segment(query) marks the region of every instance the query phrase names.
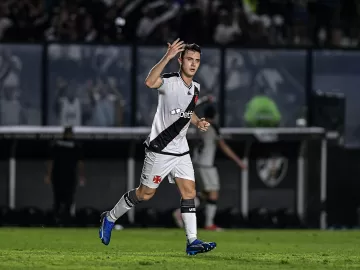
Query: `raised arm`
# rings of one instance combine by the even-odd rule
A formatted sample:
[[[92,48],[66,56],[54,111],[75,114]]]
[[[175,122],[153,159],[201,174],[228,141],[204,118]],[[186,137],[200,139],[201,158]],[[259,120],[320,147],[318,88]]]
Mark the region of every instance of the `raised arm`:
[[[175,57],[179,52],[183,51],[183,41],[180,41],[180,39],[176,39],[172,44],[168,43],[168,48],[166,53],[163,57],[150,71],[145,81],[146,86],[153,89],[159,88],[162,85],[163,81],[161,77],[161,73],[162,73],[165,67],[171,59]]]

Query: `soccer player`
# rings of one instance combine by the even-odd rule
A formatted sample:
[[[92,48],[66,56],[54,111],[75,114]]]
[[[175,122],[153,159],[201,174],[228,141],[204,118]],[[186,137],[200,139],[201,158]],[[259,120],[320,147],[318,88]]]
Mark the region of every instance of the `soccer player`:
[[[72,127],[65,127],[62,140],[57,140],[52,143],[51,152],[51,156],[47,164],[47,173],[45,179],[46,184],[52,184],[54,197],[54,209],[55,218],[58,219],[62,216],[66,216],[70,215],[71,209],[74,204],[74,198],[77,186],[77,176],[79,176],[79,185],[84,186],[85,182],[84,163],[82,157],[82,151],[80,145],[78,145],[74,139],[74,135]]]
[[[193,158],[195,165],[195,173],[202,186],[202,192],[201,197],[205,202],[205,230],[220,231],[223,230],[215,224],[214,221],[217,209],[217,203],[219,195],[220,183],[217,169],[214,165],[214,162],[217,146],[242,169],[246,169],[245,165],[242,161],[226,143],[221,137],[219,129],[215,124],[217,113],[214,106],[210,105],[204,109],[204,117],[211,125],[206,133],[201,133],[199,134],[201,142],[197,144],[194,150]],[[176,222],[179,227],[183,227],[183,223],[179,216],[179,209],[176,209],[173,214]]]
[[[203,118],[199,119],[194,112],[195,107],[199,97],[200,85],[192,79],[200,65],[201,48],[196,44],[186,45],[177,38],[172,44],[168,43],[168,49],[163,58],[152,68],[145,81],[147,87],[158,90],[158,105],[150,133],[145,142],[145,157],[139,187],[125,193],[111,211],[104,212],[101,216],[101,226],[98,234],[103,244],[108,245],[110,240],[115,221],[136,205],[152,198],[161,182],[167,177],[170,183],[176,183],[181,195],[180,205],[182,218],[184,222],[187,240],[186,251],[187,255],[194,255],[212,250],[217,246],[215,242],[203,242],[197,238],[197,230],[196,209],[194,199],[196,197],[195,178],[186,135],[190,122],[202,131],[206,132],[210,124]],[[180,72],[161,75],[165,66],[180,52],[178,60],[180,67]]]

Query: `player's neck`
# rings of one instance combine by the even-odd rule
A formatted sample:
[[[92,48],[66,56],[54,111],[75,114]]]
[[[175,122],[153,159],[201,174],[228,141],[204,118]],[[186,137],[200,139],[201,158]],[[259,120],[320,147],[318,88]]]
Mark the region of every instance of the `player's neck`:
[[[180,69],[179,73],[183,81],[189,86],[192,84],[193,78],[194,77],[190,77],[186,76]]]

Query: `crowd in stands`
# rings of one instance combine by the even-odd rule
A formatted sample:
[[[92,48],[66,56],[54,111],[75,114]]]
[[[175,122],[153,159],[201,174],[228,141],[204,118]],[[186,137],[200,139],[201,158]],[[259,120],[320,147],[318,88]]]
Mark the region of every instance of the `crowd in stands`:
[[[246,45],[252,46],[272,44],[279,45],[325,45],[347,47],[358,47],[360,34],[359,28],[360,1],[354,0],[343,1],[339,0],[237,0],[0,0],[0,41],[21,42],[61,41],[68,42],[94,42],[109,43],[138,41],[144,43],[162,43],[179,36],[188,42],[195,42],[201,44]]]

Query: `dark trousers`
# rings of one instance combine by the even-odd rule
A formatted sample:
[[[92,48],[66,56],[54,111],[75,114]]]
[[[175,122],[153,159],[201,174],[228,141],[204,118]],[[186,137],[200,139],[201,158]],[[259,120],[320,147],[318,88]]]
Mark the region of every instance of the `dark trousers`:
[[[52,181],[54,201],[53,206],[54,214],[57,216],[69,215],[71,207],[74,201],[74,197],[76,189],[76,177],[72,176],[69,179],[69,176],[65,176],[61,177],[53,177]]]

